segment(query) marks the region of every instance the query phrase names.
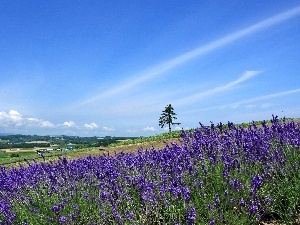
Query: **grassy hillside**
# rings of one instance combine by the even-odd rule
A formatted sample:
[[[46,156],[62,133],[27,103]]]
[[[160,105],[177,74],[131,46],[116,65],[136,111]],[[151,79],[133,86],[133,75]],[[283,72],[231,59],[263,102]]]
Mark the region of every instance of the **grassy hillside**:
[[[30,153],[19,151],[15,153],[8,153],[0,152],[0,165],[8,167],[13,166],[25,165],[28,163],[24,161],[24,157],[25,158],[30,161],[42,162],[45,161],[56,161],[60,159],[57,157],[65,157],[68,159],[75,159],[83,157],[86,157],[90,155],[95,156],[99,155],[108,154],[111,156],[121,152],[127,153],[132,152],[136,152],[140,149],[152,149],[150,148],[160,149],[164,148],[168,144],[175,142],[180,144],[180,138],[181,131],[179,130],[168,133],[168,132],[148,137],[144,137],[126,140],[110,144],[106,147],[93,147],[78,149],[74,151],[70,151],[56,152],[44,154],[44,158],[43,158],[35,153]],[[245,128],[255,125],[261,128],[262,124],[262,121],[253,121],[251,122],[246,122],[239,124],[234,124],[234,126],[239,126]],[[290,121],[294,121],[295,123],[300,124],[300,118],[282,118],[277,121],[282,123]],[[222,130],[228,128],[228,124],[222,124],[218,123],[216,124],[212,124],[209,126],[218,127],[222,126]],[[265,120],[265,122],[269,127],[272,123],[271,120]],[[185,130],[185,132],[192,133],[196,128],[192,128],[194,129]]]

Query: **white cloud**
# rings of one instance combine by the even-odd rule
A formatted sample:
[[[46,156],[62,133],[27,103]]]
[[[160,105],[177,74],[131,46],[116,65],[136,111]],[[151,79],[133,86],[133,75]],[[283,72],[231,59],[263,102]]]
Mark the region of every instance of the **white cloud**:
[[[172,127],[171,125],[171,130],[176,130],[176,131],[184,129],[182,127],[178,126]],[[169,128],[167,127],[162,128],[166,131],[165,132],[169,131]],[[189,129],[187,126],[185,129]]]
[[[99,126],[95,123],[92,123],[88,124],[84,124],[84,128],[91,129],[97,129],[98,127]]]
[[[35,127],[49,128],[53,128],[57,126],[56,125],[46,120],[43,120],[31,117],[26,117],[24,116],[22,117],[24,122],[23,123],[24,126]]]
[[[10,110],[8,114],[13,118],[17,118],[21,117],[21,115],[18,111],[14,110]]]
[[[76,124],[72,121],[66,121],[61,125],[68,127],[74,127],[75,125]]]
[[[176,130],[182,130],[182,127],[178,126],[177,126],[173,129]]]
[[[157,130],[153,127],[148,126],[142,129],[145,131],[153,131]]]
[[[17,111],[13,110],[10,110],[8,113],[3,111],[1,112],[0,113],[0,120],[2,125],[15,125],[19,124],[20,125],[24,119],[22,118],[21,113],[20,115]]]
[[[98,100],[106,98],[124,91],[136,86],[146,81],[154,78],[188,61],[200,56],[211,52],[217,49],[227,45],[244,37],[252,34],[280,23],[297,16],[300,14],[300,6],[298,6],[269,18],[252,25],[211,42],[203,46],[198,47],[183,54],[173,58],[158,65],[134,75],[129,82],[123,83],[125,84],[120,84],[113,88],[103,92],[80,103],[77,105],[79,106],[92,103]],[[248,79],[247,76],[243,78]]]
[[[48,121],[35,118],[29,117],[31,118],[25,118],[23,125],[25,126],[34,127],[51,128],[57,127],[56,126],[56,125]]]
[[[44,121],[40,120],[38,124],[42,127],[48,128],[52,128],[56,126],[52,123],[48,121]]]
[[[35,127],[48,128],[52,128],[56,125],[48,121],[31,117],[21,115],[18,111],[14,110],[10,110],[8,113],[3,111],[4,112],[0,112],[0,126],[5,127],[12,127],[16,126],[21,127],[21,126],[26,127]]]
[[[36,118],[28,117],[27,120],[34,123],[40,121]]]
[[[110,128],[105,126],[101,128],[105,131],[115,131],[115,129],[114,128]]]

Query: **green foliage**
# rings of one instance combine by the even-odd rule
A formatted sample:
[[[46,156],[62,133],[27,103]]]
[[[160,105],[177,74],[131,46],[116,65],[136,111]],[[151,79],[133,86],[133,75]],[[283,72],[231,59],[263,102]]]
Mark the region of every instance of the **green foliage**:
[[[181,131],[170,131],[172,132],[163,133],[152,136],[147,137],[143,137],[132,139],[127,140],[120,142],[113,143],[107,146],[110,147],[114,147],[118,146],[127,145],[134,144],[132,145],[143,143],[151,142],[160,141],[177,138],[179,139],[180,137]],[[188,132],[190,131],[186,131],[184,132]]]
[[[178,118],[174,116],[178,115],[174,112],[174,108],[170,104],[166,106],[164,111],[162,111],[161,117],[159,119],[159,125],[162,129],[165,125],[168,125],[169,131],[170,133],[171,131],[171,125],[178,125],[181,123],[175,123],[172,121],[177,119]]]
[[[21,156],[17,153],[13,153],[9,156],[13,158],[15,157],[19,157]]]

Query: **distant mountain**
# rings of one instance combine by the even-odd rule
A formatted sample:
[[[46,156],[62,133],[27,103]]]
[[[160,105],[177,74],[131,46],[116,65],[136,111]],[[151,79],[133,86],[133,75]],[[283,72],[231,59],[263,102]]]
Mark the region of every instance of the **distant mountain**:
[[[0,133],[0,136],[3,136],[14,135],[13,133]]]

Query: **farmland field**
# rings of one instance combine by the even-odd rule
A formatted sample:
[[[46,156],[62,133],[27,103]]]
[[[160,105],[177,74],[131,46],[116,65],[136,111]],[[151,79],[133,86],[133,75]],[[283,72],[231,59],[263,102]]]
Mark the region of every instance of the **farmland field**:
[[[170,139],[163,140],[149,141],[141,143],[132,144],[124,143],[124,145],[112,146],[99,149],[99,147],[87,148],[71,151],[54,151],[51,153],[45,153],[44,155],[45,159],[44,159],[39,155],[37,155],[35,150],[31,149],[25,149],[15,150],[11,151],[10,149],[2,149],[0,152],[0,165],[8,167],[13,166],[17,166],[20,164],[26,165],[27,164],[24,160],[24,158],[29,160],[33,160],[33,158],[36,162],[49,161],[57,161],[58,157],[56,156],[63,156],[69,159],[74,159],[79,158],[86,157],[90,155],[95,156],[100,156],[106,153],[106,154],[115,155],[116,153],[125,152],[123,153],[136,152],[140,148],[149,149],[153,147],[156,148],[162,148],[165,146],[165,142],[168,143],[175,142],[180,143],[179,138],[168,138]],[[17,155],[17,157],[13,156]]]
[[[169,139],[165,144],[162,140],[109,148],[102,151],[96,150],[78,152],[68,158],[62,156],[57,162],[39,162],[27,161],[27,166],[11,167],[0,167],[0,224],[212,224],[257,224],[271,222],[290,224],[299,224],[300,202],[300,127],[295,121],[280,122],[274,116],[270,125],[263,123],[259,127],[254,123],[246,128],[229,123],[225,125],[219,124],[208,127],[201,127],[189,132],[182,132],[180,138]]]

